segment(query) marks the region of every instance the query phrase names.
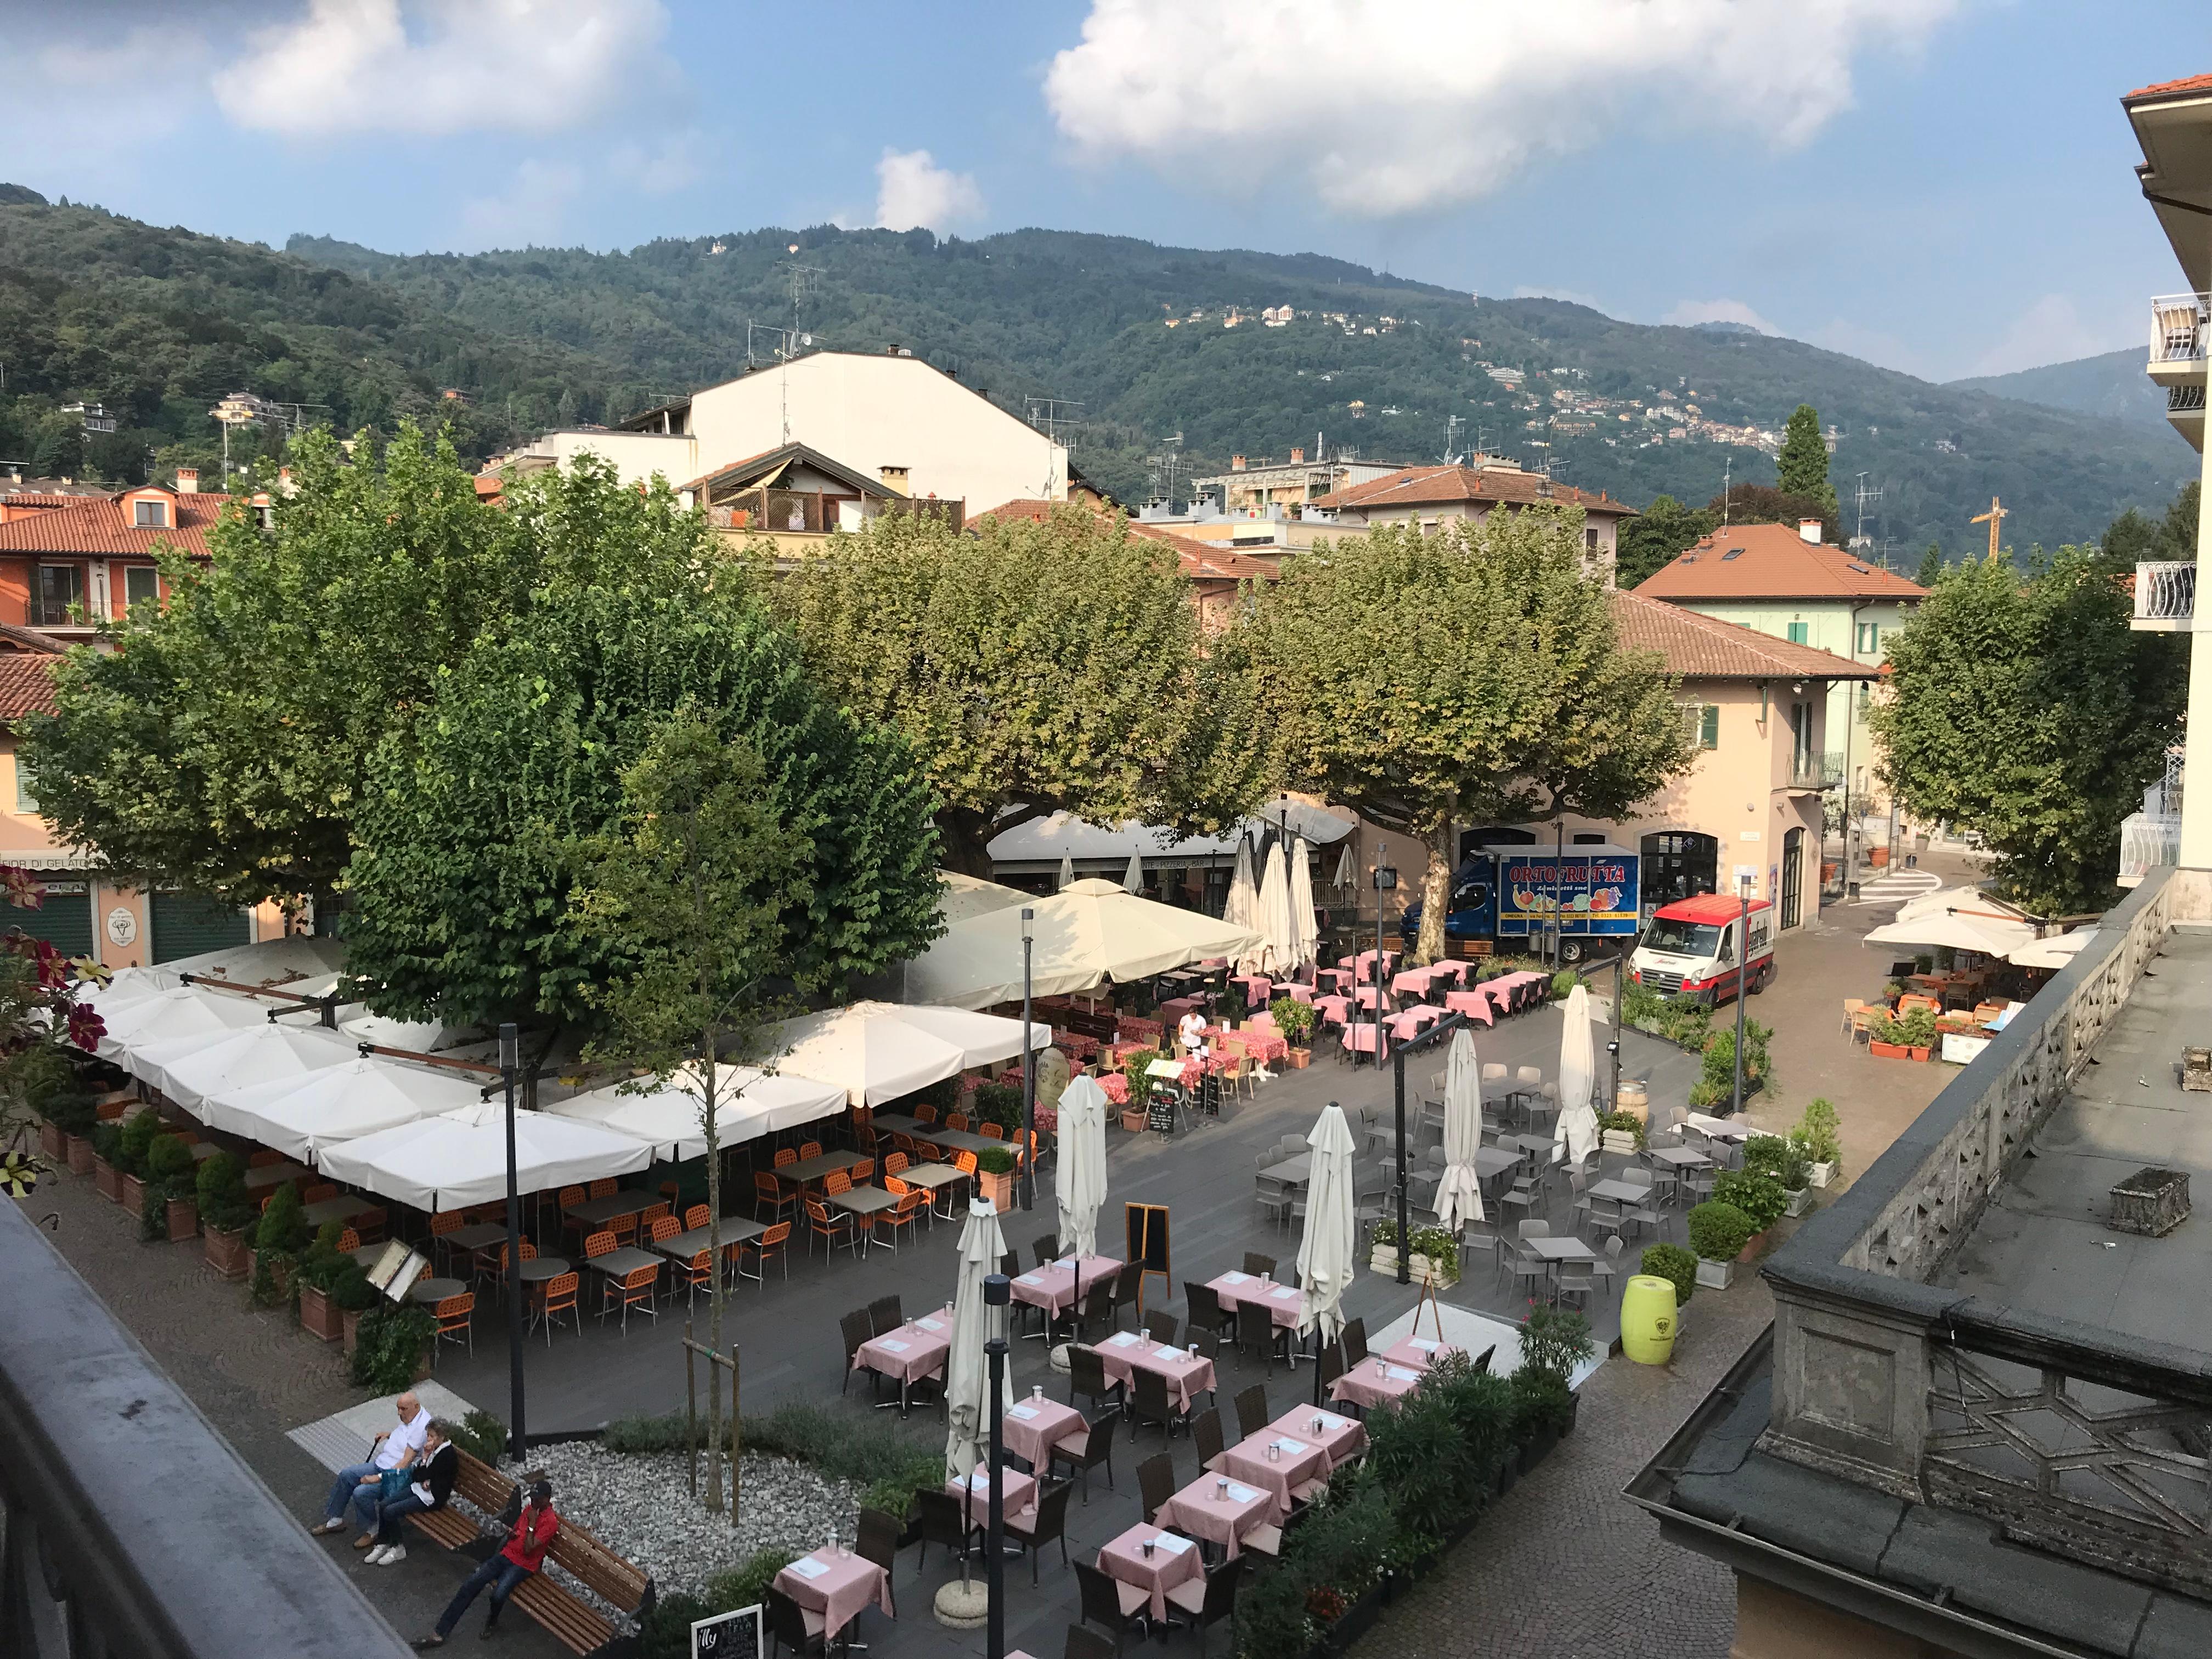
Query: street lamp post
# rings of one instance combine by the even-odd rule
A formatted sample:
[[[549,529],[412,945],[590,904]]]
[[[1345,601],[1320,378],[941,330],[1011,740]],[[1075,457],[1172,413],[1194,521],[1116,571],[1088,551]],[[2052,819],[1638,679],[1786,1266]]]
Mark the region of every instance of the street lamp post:
[[[987,1533],[988,1569],[987,1659],[1003,1659],[1006,1652],[1004,1612],[1003,1497],[1000,1479],[1003,1443],[1004,1382],[1008,1346],[1000,1326],[1010,1302],[1010,1279],[1003,1273],[990,1273],[982,1279],[985,1308],[1000,1311],[991,1315],[993,1334],[984,1345],[988,1364],[989,1478],[990,1481]]]
[[[1378,842],[1373,879],[1376,895],[1375,961],[1373,966],[1374,1060],[1378,1068],[1382,1062],[1382,1031],[1383,967],[1383,893],[1395,890],[1398,878],[1398,870],[1387,863],[1387,842]],[[1358,979],[1356,957],[1353,993],[1356,999]]]
[[[1623,1014],[1622,1000],[1625,986],[1626,952],[1615,955],[1613,963],[1614,975],[1611,1014],[1611,1036],[1607,1046],[1610,1060],[1610,1088],[1608,1095],[1608,1111],[1619,1110],[1618,1091],[1620,1077],[1621,1031]]]
[[[1748,914],[1752,882],[1750,875],[1739,876],[1740,912],[1737,957],[1736,1014],[1735,1030],[1733,1115],[1740,1116],[1743,1110],[1744,1073],[1745,1007],[1747,999],[1749,975]]]
[[[1034,1207],[1037,1153],[1035,1128],[1035,1054],[1031,1036],[1033,939],[1034,908],[1024,906],[1020,916],[1024,968],[1023,1013],[1023,1123],[1024,1143],[1021,1207],[1026,1211]]]
[[[510,1452],[519,1461],[526,1451],[524,1370],[522,1354],[522,1298],[520,1246],[520,1207],[516,1143],[515,1092],[519,1059],[519,1033],[514,1023],[501,1024],[498,1034],[500,1066],[504,1086],[507,1176],[506,1223],[507,1226],[507,1331],[510,1358]]]

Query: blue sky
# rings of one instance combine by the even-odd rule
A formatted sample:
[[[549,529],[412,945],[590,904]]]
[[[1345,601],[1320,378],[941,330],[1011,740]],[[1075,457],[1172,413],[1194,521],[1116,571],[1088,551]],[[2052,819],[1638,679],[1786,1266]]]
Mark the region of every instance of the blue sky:
[[[1936,379],[2026,367],[2137,343],[2148,296],[2176,285],[2177,270],[2133,184],[2134,146],[2116,100],[2134,85],[2212,70],[2212,30],[2200,1],[2132,0],[2124,8],[1967,0],[1076,0],[1018,4],[828,3],[773,9],[667,0],[207,0],[191,8],[94,0],[64,9],[4,2],[31,63],[10,74],[20,106],[0,134],[0,178],[149,220],[277,243],[304,230],[405,252],[556,243],[603,247],[767,224],[915,222],[969,236],[1030,224],[1121,234],[1183,245],[1323,252],[1482,294],[1553,293],[1641,322],[1734,318]]]

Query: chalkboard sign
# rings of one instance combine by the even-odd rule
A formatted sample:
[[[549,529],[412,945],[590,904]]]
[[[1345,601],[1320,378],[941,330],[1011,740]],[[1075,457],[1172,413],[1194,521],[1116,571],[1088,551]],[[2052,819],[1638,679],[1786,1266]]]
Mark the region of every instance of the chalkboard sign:
[[[762,1607],[757,1604],[691,1624],[691,1659],[760,1659],[764,1651],[765,1633]]]
[[[1177,1099],[1174,1092],[1166,1089],[1156,1087],[1148,1097],[1146,1128],[1154,1132],[1171,1135],[1176,1129]]]
[[[1144,1273],[1171,1276],[1170,1239],[1170,1212],[1167,1206],[1125,1203],[1126,1261]]]

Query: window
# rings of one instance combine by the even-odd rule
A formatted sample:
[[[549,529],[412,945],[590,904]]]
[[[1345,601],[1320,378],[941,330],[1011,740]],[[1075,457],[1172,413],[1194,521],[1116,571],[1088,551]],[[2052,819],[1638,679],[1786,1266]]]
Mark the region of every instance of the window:
[[[1585,551],[1595,554],[1600,550],[1600,532],[1595,527],[1585,527]]]
[[[1606,836],[1603,833],[1586,832],[1577,832],[1570,837],[1571,844],[1580,846],[1601,846],[1606,844]]]
[[[158,572],[152,567],[131,566],[124,568],[124,607],[126,612],[142,604],[157,602],[159,598]]]
[[[1655,951],[1705,958],[1715,957],[1720,946],[1722,929],[1716,925],[1656,917],[1648,924],[1639,946]]]
[[[1813,748],[1813,708],[1809,703],[1796,702],[1790,705],[1790,721],[1792,736],[1792,775],[1802,779],[1810,775],[1814,768]]]
[[[21,754],[19,750],[14,757],[15,788],[15,810],[18,814],[36,815],[40,811],[35,794],[35,780]]]
[[[135,526],[142,528],[167,528],[169,525],[167,503],[159,499],[140,499],[133,502]]]
[[[37,569],[36,586],[31,605],[33,626],[65,626],[82,619],[83,568],[76,565],[41,565]]]
[[[1740,548],[1732,548],[1723,555],[1723,562],[1729,562],[1741,557],[1745,550]]]
[[[1792,621],[1787,624],[1787,637],[1790,643],[1801,645],[1808,643],[1808,623],[1802,621]]]
[[[1717,750],[1719,736],[1719,708],[1716,705],[1687,704],[1680,706],[1688,738],[1692,747],[1702,750]]]
[[[1859,684],[1857,693],[1857,708],[1863,717],[1871,707],[1871,682],[1863,682]]]
[[[1880,629],[1879,624],[1863,623],[1857,624],[1856,633],[1856,651],[1862,655],[1876,655],[1879,650]]]

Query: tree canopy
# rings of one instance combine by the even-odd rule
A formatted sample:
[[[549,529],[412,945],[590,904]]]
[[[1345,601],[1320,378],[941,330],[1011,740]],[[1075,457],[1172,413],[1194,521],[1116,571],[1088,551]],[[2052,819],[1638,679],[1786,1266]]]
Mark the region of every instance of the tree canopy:
[[[1783,494],[1811,498],[1824,504],[1823,519],[1833,519],[1837,510],[1836,495],[1829,479],[1829,459],[1817,411],[1810,405],[1800,403],[1789,419],[1778,458],[1778,485]]]
[[[1430,960],[1441,953],[1455,821],[1522,820],[1557,811],[1618,817],[1685,767],[1691,757],[1672,683],[1656,656],[1619,649],[1609,592],[1584,571],[1580,513],[1527,512],[1422,534],[1412,526],[1381,528],[1289,563],[1280,581],[1260,593],[1252,619],[1224,638],[1224,647],[1249,670],[1285,781],[1358,808],[1368,819],[1418,840],[1428,851],[1419,954]]]
[[[2179,491],[2162,518],[2155,520],[2130,507],[2111,523],[2100,541],[2100,552],[2108,562],[2130,572],[2137,561],[2189,561],[2196,557],[2202,482],[2192,479]]]
[[[1870,718],[1883,746],[1882,775],[1906,808],[1923,821],[1944,820],[1978,833],[1999,858],[1996,873],[2008,892],[2032,909],[2053,915],[2101,909],[2112,898],[2122,820],[2139,806],[2142,789],[2160,775],[2185,702],[2187,669],[2183,641],[2130,631],[2131,601],[2122,582],[2088,550],[2065,548],[2025,580],[2012,567],[1974,559],[1950,568],[1889,645],[1889,696],[1877,702]]]
[[[1655,497],[1638,517],[1623,520],[1618,532],[1615,574],[1616,585],[1624,589],[1632,589],[1720,525],[1720,514],[1711,508],[1693,510],[1668,494]]]
[[[1919,586],[1930,589],[1941,578],[1945,568],[1945,560],[1940,544],[1931,543],[1926,550],[1919,564],[1915,580]]]
[[[1243,684],[1203,650],[1199,623],[1173,551],[1128,534],[1123,522],[1066,507],[1044,521],[987,520],[969,536],[920,516],[885,515],[805,561],[777,589],[813,671],[832,694],[865,719],[899,727],[938,793],[948,865],[988,878],[992,836],[1036,817],[1064,810],[1102,823],[1132,818],[1192,830],[1217,830],[1247,811],[1263,792],[1264,769],[1249,738],[1249,699]]]

